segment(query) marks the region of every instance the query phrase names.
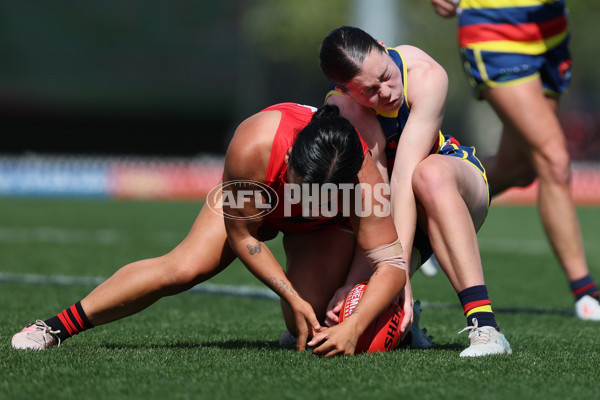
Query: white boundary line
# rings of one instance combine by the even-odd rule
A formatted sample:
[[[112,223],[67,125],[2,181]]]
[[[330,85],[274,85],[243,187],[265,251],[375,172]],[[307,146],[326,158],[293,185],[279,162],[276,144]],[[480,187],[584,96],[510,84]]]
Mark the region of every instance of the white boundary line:
[[[67,286],[97,286],[107,279],[102,277],[81,277],[58,275],[51,276],[31,274],[0,273],[0,283],[49,284]],[[189,292],[196,293],[241,297],[258,298],[274,300],[279,300],[279,297],[272,291],[265,287],[256,287],[248,285],[236,285],[214,284],[204,282],[190,289]]]
[[[4,273],[0,272],[0,283],[51,284],[65,286],[96,286],[105,281],[107,278],[97,277],[81,277],[57,275],[53,276],[30,274],[22,274]],[[204,282],[187,291],[193,293],[260,299],[275,300],[279,300],[279,296],[269,289],[265,287],[258,287],[247,285],[237,285],[215,284]],[[517,313],[532,314],[540,314],[575,315],[573,310],[564,309],[533,307],[493,307],[494,313],[500,313],[513,314]],[[426,309],[455,309],[460,310],[459,304],[437,302],[421,301],[421,306]]]
[[[106,246],[118,245],[133,240],[133,236],[129,234],[124,234],[117,230],[108,228],[104,229],[84,229],[62,228],[47,226],[25,227],[4,227],[0,226],[0,243],[46,243],[64,245],[91,244]],[[154,231],[144,236],[144,240],[150,241],[154,243],[177,243],[186,233],[170,231]]]

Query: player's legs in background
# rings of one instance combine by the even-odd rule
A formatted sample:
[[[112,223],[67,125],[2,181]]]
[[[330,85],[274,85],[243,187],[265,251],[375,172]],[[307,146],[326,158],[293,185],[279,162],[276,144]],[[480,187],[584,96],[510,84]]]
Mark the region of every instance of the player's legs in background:
[[[538,79],[511,86],[485,89],[483,94],[504,124],[503,141],[515,143],[515,148],[504,147],[500,150],[509,154],[497,159],[497,163],[491,165],[490,182],[494,188],[493,180],[504,171],[510,171],[514,165],[509,162],[522,153],[526,154],[539,179],[538,208],[544,229],[561,266],[570,282],[576,301],[587,294],[593,295],[597,290],[595,283],[589,274],[578,217],[572,197],[570,185],[570,161],[565,136],[557,116],[558,99],[544,96],[541,80]],[[588,319],[600,319],[600,306],[596,318],[591,315]]]
[[[539,191],[538,206],[543,225],[554,250],[569,279],[576,279],[584,276],[588,273],[583,247],[583,241],[570,189],[570,163],[565,137],[556,114],[557,100],[544,97],[540,79],[517,85],[484,90],[484,95],[504,124],[504,136],[518,148],[503,148],[507,156],[499,156],[499,163],[494,166],[490,182],[494,188],[493,178],[500,175],[500,171],[510,171],[512,167],[511,160],[523,153],[529,159],[539,178]]]
[[[482,163],[485,167],[492,196],[497,195],[512,187],[525,187],[531,184],[535,180],[536,176],[535,170],[527,153],[523,150],[525,146],[522,138],[508,131],[508,127],[504,126],[496,154],[481,158]]]

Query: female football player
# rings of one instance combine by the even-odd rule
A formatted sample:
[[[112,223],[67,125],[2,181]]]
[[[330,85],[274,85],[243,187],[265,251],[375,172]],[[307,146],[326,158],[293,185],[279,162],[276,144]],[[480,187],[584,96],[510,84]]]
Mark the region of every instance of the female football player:
[[[423,260],[433,252],[457,293],[467,318],[470,345],[460,356],[480,356],[512,352],[494,317],[483,274],[476,233],[485,218],[490,199],[485,171],[476,157],[474,148],[460,145],[457,140],[440,132],[449,80],[444,69],[429,56],[418,48],[406,45],[390,49],[357,27],[340,27],[329,34],[322,43],[320,51],[320,67],[333,86],[326,103],[338,105],[343,116],[351,121],[364,137],[384,177],[390,179],[392,212],[399,238],[405,250],[405,258],[409,265],[413,243]],[[343,297],[349,288],[345,286],[339,292],[329,308],[328,317],[335,320],[335,313],[339,311]],[[405,324],[410,323],[411,301],[405,301]],[[326,331],[317,334],[313,341],[317,342]]]
[[[47,349],[84,330],[140,312],[164,296],[174,295],[210,278],[225,268],[237,257],[263,282],[280,296],[287,328],[297,336],[297,349],[304,350],[307,339],[321,329],[327,305],[334,293],[343,283],[358,247],[363,250],[373,269],[369,284],[356,312],[339,326],[345,342],[341,352],[352,355],[358,336],[396,297],[404,287],[406,273],[400,245],[391,215],[368,211],[370,207],[385,206],[385,197],[376,198],[374,192],[352,188],[341,193],[332,193],[340,199],[345,194],[350,196],[347,216],[341,208],[330,217],[321,213],[307,215],[298,201],[291,202],[291,185],[315,184],[319,187],[344,184],[385,185],[364,141],[348,120],[339,116],[337,106],[326,106],[319,110],[298,104],[285,103],[272,106],[248,118],[239,125],[229,146],[225,159],[221,199],[208,198],[187,236],[173,251],[160,257],[138,261],[124,266],[80,301],[51,318],[29,325],[12,338],[12,347],[19,349]],[[285,272],[263,241],[274,237],[278,230],[284,233],[283,242],[287,260]],[[319,339],[324,342],[314,351],[327,356],[339,353],[338,335],[333,332]],[[313,204],[324,204],[335,200],[333,195]]]
[[[568,281],[575,303],[575,315],[582,320],[600,321],[600,297],[597,285],[588,268],[581,230],[571,192],[570,158],[564,133],[557,115],[560,96],[568,88],[571,78],[571,59],[569,51],[569,27],[566,0],[547,1],[535,0],[524,2],[503,2],[431,0],[435,10],[441,16],[449,18],[456,16],[459,5],[461,11],[458,20],[458,34],[460,53],[466,73],[478,100],[486,99],[504,124],[497,154],[483,160],[488,172],[493,196],[513,186],[527,186],[538,176],[538,208],[543,227]]]

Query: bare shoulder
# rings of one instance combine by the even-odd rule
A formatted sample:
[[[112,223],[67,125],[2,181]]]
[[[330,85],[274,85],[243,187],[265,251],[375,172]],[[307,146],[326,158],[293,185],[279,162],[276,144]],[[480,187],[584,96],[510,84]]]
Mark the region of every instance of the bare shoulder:
[[[261,112],[253,115],[244,120],[237,128],[227,150],[225,161],[225,179],[250,179],[259,181],[263,179],[266,173],[273,141],[281,119],[281,112],[274,110]]]
[[[448,77],[444,68],[428,54],[415,46],[407,45],[395,47],[403,56],[407,66],[407,83],[409,96],[413,99],[423,96],[426,97],[430,95],[431,91],[439,91],[445,96],[448,86]]]
[[[342,93],[329,96],[327,100],[327,104],[337,106],[340,110],[340,115],[348,120],[356,126],[357,122],[370,118],[374,118],[375,116],[374,112],[360,104],[355,100],[348,96]]]
[[[441,65],[427,53],[419,48],[411,45],[402,45],[395,48],[403,55],[409,72],[424,73],[443,73],[445,76],[445,71]]]
[[[411,63],[422,62],[436,62],[433,58],[423,50],[415,46],[409,45],[401,45],[394,48],[399,51],[403,56],[409,65]]]

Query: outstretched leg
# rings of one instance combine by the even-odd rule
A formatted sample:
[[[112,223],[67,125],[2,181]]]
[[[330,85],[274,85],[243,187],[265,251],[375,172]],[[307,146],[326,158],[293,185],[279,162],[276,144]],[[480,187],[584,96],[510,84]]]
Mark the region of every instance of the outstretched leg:
[[[191,288],[201,282],[208,280],[226,267],[236,258],[229,245],[222,218],[204,206],[186,238],[172,251],[160,257],[134,262],[123,267],[84,298],[81,304],[93,326],[105,324],[141,311],[163,297],[180,293]]]
[[[174,250],[160,257],[134,262],[123,267],[95,289],[79,302],[46,321],[39,321],[13,336],[12,343],[13,347],[20,348],[44,349],[52,346],[86,329],[111,322],[136,313],[146,308],[162,297],[176,294],[186,290],[220,272],[234,260],[235,256],[228,243],[223,218],[204,206],[187,236]]]

